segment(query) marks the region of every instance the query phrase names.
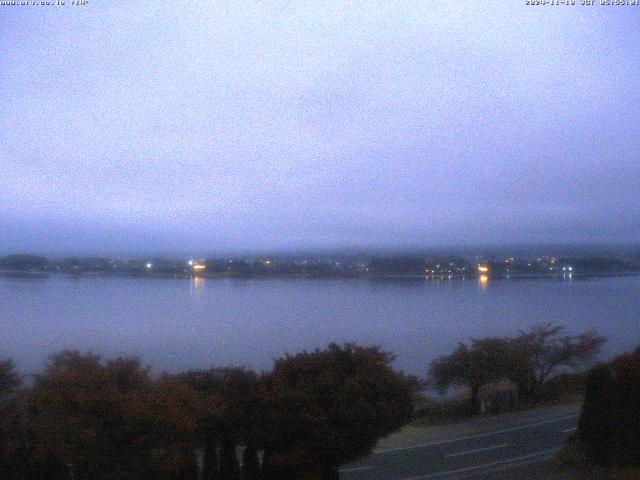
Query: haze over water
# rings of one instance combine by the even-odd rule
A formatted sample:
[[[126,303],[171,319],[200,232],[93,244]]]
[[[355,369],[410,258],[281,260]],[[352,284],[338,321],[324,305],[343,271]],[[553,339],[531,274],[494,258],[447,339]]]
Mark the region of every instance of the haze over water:
[[[105,355],[137,355],[158,372],[238,364],[261,370],[269,368],[274,358],[283,354],[322,347],[331,342],[355,342],[368,345],[376,344],[397,354],[396,366],[409,373],[424,375],[430,361],[472,337],[508,335],[535,323],[551,321],[566,325],[570,334],[594,328],[610,338],[602,357],[635,348],[640,324],[640,276],[565,280],[493,280],[483,286],[475,279],[443,281],[291,280],[281,279],[256,280],[80,278],[52,276],[44,280],[0,279],[0,357],[13,357],[22,371],[31,372],[43,366],[48,355],[64,348],[90,350]]]

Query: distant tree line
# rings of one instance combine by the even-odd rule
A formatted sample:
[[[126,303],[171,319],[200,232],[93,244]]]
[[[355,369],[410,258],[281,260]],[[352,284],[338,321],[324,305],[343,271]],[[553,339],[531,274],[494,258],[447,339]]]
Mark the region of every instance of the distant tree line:
[[[44,271],[49,269],[50,265],[50,261],[46,258],[41,256],[20,254],[7,255],[9,256],[0,257],[0,269],[3,269],[17,271]]]
[[[276,360],[272,370],[262,374],[239,368],[223,368],[154,377],[136,358],[103,359],[90,353],[66,351],[52,356],[43,371],[34,376],[32,384],[25,386],[10,360],[0,362],[0,478],[10,480],[135,480],[255,480],[338,479],[337,467],[370,452],[377,440],[404,425],[412,417],[415,380],[391,369],[392,355],[377,348],[332,344],[326,349],[286,356]]]
[[[495,338],[472,339],[470,344],[461,343],[453,353],[439,358],[432,362],[430,369],[430,377],[436,386],[443,390],[453,385],[469,387],[470,393],[469,408],[472,413],[477,413],[480,409],[479,394],[481,387],[498,382],[507,381],[516,386],[519,398],[532,399],[537,393],[542,385],[555,373],[585,367],[596,357],[607,338],[590,331],[574,336],[564,334],[564,327],[550,323],[545,323],[532,327],[513,338]]]
[[[15,254],[0,258],[0,270],[64,272],[70,274],[92,273],[143,276],[155,275],[185,277],[196,275],[204,276],[257,277],[282,276],[298,276],[307,278],[342,277],[372,277],[379,278],[392,277],[422,277],[445,278],[472,276],[478,273],[478,262],[458,256],[387,255],[383,256],[344,256],[339,258],[283,256],[259,258],[211,258],[198,260],[199,270],[195,271],[187,259],[149,258],[116,259],[104,257],[72,257],[56,260],[34,255]],[[487,268],[487,273],[495,277],[525,275],[562,275],[564,271],[583,275],[640,272],[640,259],[635,257],[587,256],[589,257],[541,258],[484,258],[481,263]]]

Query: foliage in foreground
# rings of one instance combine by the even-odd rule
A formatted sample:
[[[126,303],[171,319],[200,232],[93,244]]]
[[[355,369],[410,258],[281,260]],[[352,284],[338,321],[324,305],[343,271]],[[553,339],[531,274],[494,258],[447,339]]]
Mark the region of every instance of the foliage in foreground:
[[[640,347],[633,352],[625,354],[616,358],[611,365],[598,365],[589,372],[586,395],[580,419],[578,431],[580,442],[589,461],[599,465],[627,465],[640,466]]]
[[[474,413],[479,411],[479,389],[485,385],[508,380],[517,386],[519,396],[526,399],[535,396],[543,384],[551,378],[553,374],[563,369],[568,370],[581,368],[590,363],[599,352],[606,339],[592,331],[585,332],[576,336],[565,335],[563,326],[546,323],[533,327],[514,338],[494,338],[472,339],[470,345],[461,343],[455,351],[432,362],[430,370],[430,376],[441,390],[445,390],[452,385],[468,386],[470,390],[470,410]]]
[[[0,362],[0,478],[12,480],[48,479],[103,480],[147,479],[186,480],[316,479],[335,478],[337,465],[368,453],[380,437],[388,434],[409,420],[413,409],[414,381],[391,368],[392,356],[376,348],[366,348],[348,344],[277,359],[273,371],[260,375],[241,369],[212,369],[156,378],[137,359],[104,360],[95,355],[69,351],[54,355],[43,372],[36,376],[31,387],[19,390],[20,379],[10,362]],[[242,469],[236,453],[243,449]]]
[[[332,478],[331,470],[346,462],[353,460],[370,452],[379,438],[389,434],[410,420],[412,413],[413,381],[389,368],[393,356],[374,348],[365,348],[348,345],[344,348],[333,345],[326,350],[289,356],[277,361],[272,372],[265,377],[266,418],[272,423],[265,429],[270,433],[267,465],[278,479],[294,478],[297,466],[302,465],[311,478]]]

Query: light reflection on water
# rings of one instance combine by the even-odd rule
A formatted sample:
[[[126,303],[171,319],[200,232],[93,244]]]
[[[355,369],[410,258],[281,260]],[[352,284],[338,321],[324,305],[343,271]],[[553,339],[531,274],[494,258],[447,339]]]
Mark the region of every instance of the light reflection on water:
[[[158,369],[176,370],[226,364],[242,364],[261,370],[270,367],[272,359],[284,353],[325,346],[330,342],[354,341],[363,344],[377,344],[397,354],[396,366],[411,373],[424,374],[430,361],[471,337],[508,335],[537,322],[550,321],[566,324],[571,333],[593,328],[611,337],[606,354],[631,349],[640,343],[640,277],[540,279],[452,279],[397,281],[272,279],[266,280],[185,279],[75,278],[52,276],[47,279],[30,280],[0,278],[0,357],[12,356],[23,370],[34,370],[42,365],[47,355],[65,348],[90,349],[105,355],[138,355]]]

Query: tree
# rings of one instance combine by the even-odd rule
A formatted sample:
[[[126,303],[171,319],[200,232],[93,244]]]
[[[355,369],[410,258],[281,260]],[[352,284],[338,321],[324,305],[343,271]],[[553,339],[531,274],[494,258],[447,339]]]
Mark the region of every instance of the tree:
[[[152,382],[150,394],[145,400],[148,415],[143,421],[152,423],[147,424],[149,435],[147,440],[151,448],[152,458],[159,468],[154,468],[152,472],[154,480],[192,480],[197,478],[197,466],[195,449],[198,445],[196,434],[196,430],[200,412],[197,394],[193,388],[181,381],[175,376],[164,374],[159,379]]]
[[[604,465],[611,464],[640,466],[640,443],[638,437],[640,430],[640,347],[633,352],[621,355],[609,365],[600,365],[591,369],[588,374],[586,395],[581,414],[578,430],[579,436],[588,458],[594,463]]]
[[[400,427],[412,417],[414,384],[411,379],[391,369],[392,355],[375,347],[366,348],[350,344],[342,346],[332,344],[327,349],[301,353],[276,360],[273,371],[263,377],[264,393],[267,409],[267,423],[265,427],[265,478],[290,479],[309,479],[336,478],[336,467],[369,453],[379,439]]]
[[[22,384],[22,380],[19,374],[15,371],[15,367],[13,361],[9,359],[5,360],[0,360],[0,400],[7,397],[7,396],[15,393],[18,387]]]
[[[264,417],[258,377],[254,372],[240,368],[218,368],[204,371],[192,371],[179,375],[180,380],[191,386],[198,393],[200,400],[200,412],[197,430],[197,437],[204,448],[205,456],[205,470],[204,475],[207,480],[222,478],[226,480],[237,480],[240,476],[240,468],[236,455],[236,447],[243,444],[246,448],[245,453],[248,470],[252,470],[257,462],[258,432]],[[249,472],[246,477],[255,473]]]
[[[29,395],[29,424],[39,442],[39,447],[68,466],[71,476],[76,479],[103,478],[110,473],[120,474],[125,478],[133,472],[141,473],[135,464],[139,457],[146,431],[144,417],[145,404],[142,397],[149,393],[150,381],[147,370],[142,369],[135,360],[120,360],[106,368],[99,356],[66,351],[52,357],[43,375],[37,375],[35,384]]]
[[[261,472],[256,445],[250,444],[245,449],[243,453],[243,474],[242,476],[243,480],[259,480]]]
[[[611,406],[610,390],[612,377],[611,368],[607,365],[598,365],[590,370],[587,377],[585,399],[579,420],[578,431],[579,438],[584,446],[587,457],[596,464],[605,465],[610,462],[610,431],[612,427],[608,413]]]
[[[452,354],[441,357],[431,364],[430,374],[438,387],[444,390],[451,385],[461,385],[470,387],[470,407],[473,412],[477,412],[479,408],[478,396],[480,388],[484,385],[507,379],[517,385],[520,395],[525,397],[530,396],[554,373],[561,368],[570,369],[583,367],[595,358],[606,338],[589,331],[576,336],[563,335],[564,327],[546,323],[532,327],[515,338],[496,338],[472,339],[470,347],[461,343]]]
[[[524,378],[521,374],[519,383],[523,390],[523,394],[531,394],[553,374],[559,369],[564,368],[575,369],[589,364],[600,351],[601,347],[606,341],[606,337],[597,335],[595,331],[588,331],[576,336],[564,335],[565,327],[551,323],[543,323],[532,327],[525,331],[521,331],[519,336],[513,340],[513,346],[525,354],[529,362],[529,373]]]
[[[195,394],[182,384],[163,378],[156,382],[151,379],[149,369],[140,365],[137,359],[120,358],[104,362],[99,356],[71,351],[65,351],[52,357],[43,374],[36,376],[34,385],[23,397],[23,427],[30,442],[28,446],[29,464],[41,464],[44,458],[46,464],[62,465],[75,480],[104,479],[185,479],[185,472],[192,471],[195,458],[192,451],[185,453],[190,437],[190,406],[195,400]]]
[[[611,442],[614,462],[621,465],[629,465],[640,466],[640,347],[633,352],[621,355],[614,360],[610,394],[612,401],[609,409],[613,438]]]
[[[47,258],[33,255],[19,254],[13,254],[0,258],[0,269],[3,269],[19,271],[46,270],[49,266],[49,262]]]
[[[503,379],[509,378],[512,374],[514,367],[515,352],[507,340],[499,338],[486,338],[484,339],[472,339],[470,347],[461,343],[452,354],[440,357],[431,364],[430,375],[441,390],[445,390],[452,385],[468,386],[470,390],[470,410],[475,413],[479,411],[479,390],[484,385],[496,382]]]
[[[0,361],[0,478],[9,478],[11,474],[10,456],[10,452],[12,448],[12,437],[17,425],[15,402],[15,395],[22,382],[20,375],[16,372],[12,360],[8,359]]]

